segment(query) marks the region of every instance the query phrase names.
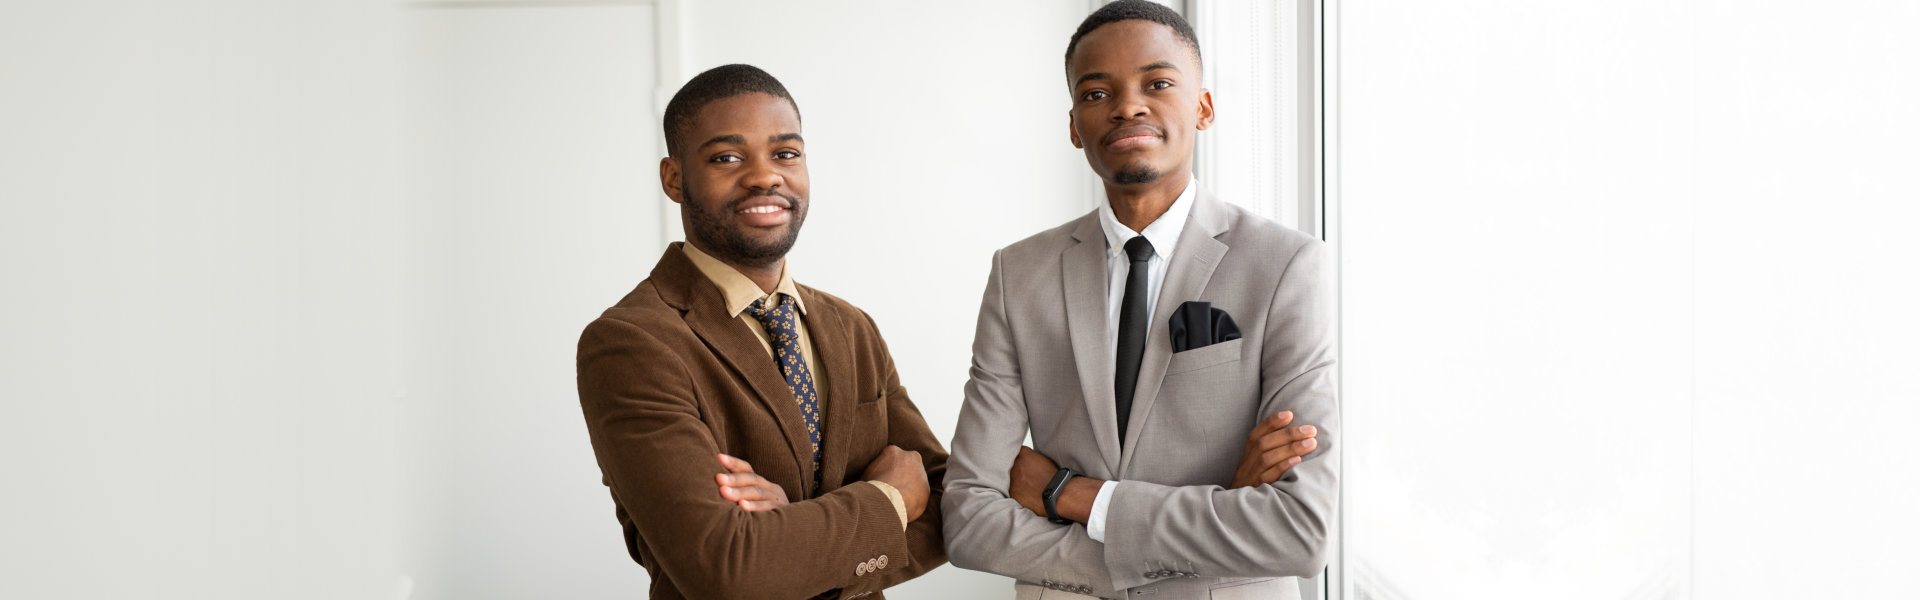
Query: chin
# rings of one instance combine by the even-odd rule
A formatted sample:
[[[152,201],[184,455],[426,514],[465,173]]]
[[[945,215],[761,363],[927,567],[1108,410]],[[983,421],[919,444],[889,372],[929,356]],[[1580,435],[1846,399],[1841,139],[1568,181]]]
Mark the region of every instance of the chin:
[[[1130,185],[1151,183],[1158,180],[1163,175],[1160,171],[1150,166],[1142,164],[1130,164],[1117,169],[1113,173],[1111,180],[1116,185]]]

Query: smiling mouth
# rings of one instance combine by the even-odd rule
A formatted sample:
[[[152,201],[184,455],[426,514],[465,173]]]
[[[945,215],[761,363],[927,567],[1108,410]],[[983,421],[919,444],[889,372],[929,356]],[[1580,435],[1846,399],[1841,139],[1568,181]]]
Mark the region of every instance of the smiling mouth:
[[[744,209],[737,212],[744,214],[769,214],[785,210],[785,208],[773,205],[763,205]]]

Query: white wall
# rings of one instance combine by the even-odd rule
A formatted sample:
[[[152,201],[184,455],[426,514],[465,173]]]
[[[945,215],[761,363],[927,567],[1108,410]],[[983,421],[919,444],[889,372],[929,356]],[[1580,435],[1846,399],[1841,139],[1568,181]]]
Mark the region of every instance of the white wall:
[[[627,555],[586,436],[575,388],[574,353],[581,328],[646,276],[661,246],[655,154],[653,9],[647,5],[520,3],[477,7],[413,7],[407,10],[411,157],[409,328],[414,360],[405,428],[409,435],[407,570],[417,599],[636,597],[646,592],[646,574]]]
[[[1343,256],[1345,407],[1349,429],[1347,551],[1353,598],[1703,598],[1890,597],[1912,589],[1920,521],[1905,507],[1920,488],[1919,451],[1906,441],[1917,418],[1915,257],[1916,137],[1920,137],[1920,76],[1911,66],[1920,9],[1898,2],[1740,2],[1444,3],[1355,1],[1339,6],[1338,238]]]
[[[397,464],[404,378],[406,234],[399,23],[386,3],[203,1],[191,2],[8,2],[0,5],[0,277],[0,468],[0,598],[379,598],[393,590],[401,522]]]

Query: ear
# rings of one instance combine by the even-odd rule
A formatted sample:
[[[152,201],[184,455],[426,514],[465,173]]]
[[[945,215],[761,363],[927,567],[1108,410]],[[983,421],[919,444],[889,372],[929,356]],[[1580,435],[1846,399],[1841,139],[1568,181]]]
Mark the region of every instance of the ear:
[[[1084,149],[1084,146],[1077,132],[1076,121],[1073,113],[1070,109],[1069,114],[1069,135],[1071,144],[1077,149]]]
[[[1198,113],[1197,130],[1205,130],[1209,128],[1214,120],[1215,114],[1212,102],[1210,91],[1202,87],[1198,101],[1197,109]]]
[[[663,192],[671,200],[677,204],[684,203],[682,175],[679,161],[671,157],[663,157],[660,162],[660,178]]]

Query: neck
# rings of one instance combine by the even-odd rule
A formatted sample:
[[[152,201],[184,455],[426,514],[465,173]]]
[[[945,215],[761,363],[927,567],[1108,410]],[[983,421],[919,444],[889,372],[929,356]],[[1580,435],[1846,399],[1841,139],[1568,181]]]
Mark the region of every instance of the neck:
[[[749,264],[741,262],[728,254],[717,252],[689,236],[686,242],[711,257],[732,268],[748,278],[764,293],[771,293],[778,285],[784,270],[784,256],[775,259],[764,264]]]
[[[1109,180],[1103,182],[1108,201],[1118,221],[1133,231],[1140,232],[1164,214],[1185,190],[1191,176],[1189,168],[1183,168],[1175,172],[1164,175],[1152,182],[1140,184],[1118,185]]]
[[[771,293],[777,287],[783,272],[784,258],[780,258],[767,265],[753,266],[736,263],[722,259],[727,264],[743,274],[765,293]]]

